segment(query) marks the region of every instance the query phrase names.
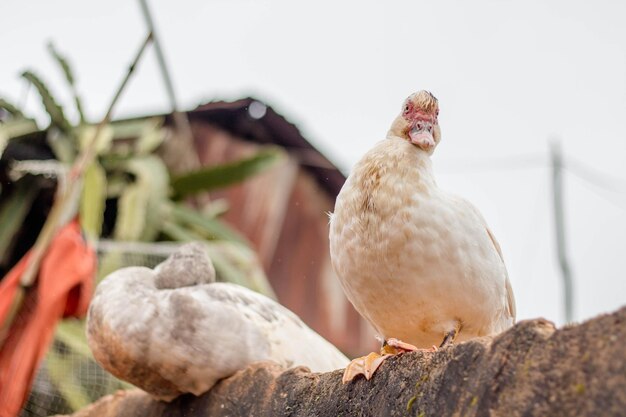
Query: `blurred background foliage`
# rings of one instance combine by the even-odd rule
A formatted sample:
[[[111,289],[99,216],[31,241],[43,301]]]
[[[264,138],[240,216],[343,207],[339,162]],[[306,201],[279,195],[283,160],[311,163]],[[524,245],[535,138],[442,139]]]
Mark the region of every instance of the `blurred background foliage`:
[[[211,201],[207,192],[241,182],[271,166],[286,155],[279,149],[267,148],[248,158],[222,165],[202,167],[180,174],[180,167],[168,166],[161,154],[165,143],[179,140],[176,129],[166,126],[161,116],[108,123],[99,133],[97,140],[97,156],[85,171],[79,191],[74,197],[66,221],[78,214],[86,237],[96,248],[99,260],[98,279],[119,268],[131,265],[155,266],[173,252],[182,241],[205,240],[207,250],[215,265],[218,280],[240,284],[274,298],[274,294],[253,249],[244,237],[219,218],[228,208],[228,202],[221,200]],[[42,129],[15,104],[0,98],[0,277],[4,276],[33,245],[52,205],[57,188],[64,186],[71,164],[96,133],[95,126],[86,119],[71,66],[52,44],[47,48],[64,75],[77,117],[74,121],[68,118],[63,106],[34,71],[24,71],[20,76],[36,90],[50,119],[49,125]],[[54,341],[36,379],[22,415],[43,415],[72,412],[115,390],[130,386],[106,373],[94,362],[86,342],[83,320],[66,319],[58,325]]]

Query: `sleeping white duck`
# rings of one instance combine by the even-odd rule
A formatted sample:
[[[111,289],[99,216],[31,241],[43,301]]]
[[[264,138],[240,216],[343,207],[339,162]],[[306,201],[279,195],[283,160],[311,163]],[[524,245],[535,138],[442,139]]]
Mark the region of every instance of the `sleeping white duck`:
[[[114,375],[143,389],[159,400],[169,401],[184,393],[199,395],[207,391],[221,379],[229,376],[255,362],[270,360],[287,367],[303,365],[315,372],[325,372],[345,367],[349,360],[332,345],[308,327],[293,313],[269,298],[235,284],[215,282],[215,270],[201,243],[187,244],[153,270],[145,267],[123,268],[107,276],[98,287],[90,307],[87,320],[87,332],[89,345],[97,362]]]

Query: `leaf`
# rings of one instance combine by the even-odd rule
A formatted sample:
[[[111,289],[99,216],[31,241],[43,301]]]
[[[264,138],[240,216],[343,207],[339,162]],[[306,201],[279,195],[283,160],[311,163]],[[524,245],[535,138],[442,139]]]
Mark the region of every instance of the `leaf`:
[[[11,250],[15,238],[23,224],[24,220],[31,208],[33,202],[39,191],[36,178],[28,176],[15,183],[15,188],[12,194],[8,196],[3,195],[2,202],[0,206],[0,264],[3,264],[11,254]]]
[[[53,57],[59,65],[65,76],[66,80],[70,86],[74,86],[75,80],[70,66],[66,59],[59,53],[52,42],[49,42],[47,45],[48,50]]]
[[[112,121],[111,126],[114,132],[114,139],[126,139],[135,138],[139,136],[144,128],[145,123],[145,119],[131,119],[129,120],[120,120]]]
[[[221,271],[221,276],[223,280],[239,284],[265,295],[276,300],[276,296],[263,269],[256,253],[250,247],[234,242],[219,241],[219,242],[207,242],[208,252],[215,265],[216,271]]]
[[[97,138],[96,139],[95,152],[99,155],[106,153],[111,147],[114,132],[110,125],[106,125],[101,128]],[[76,128],[78,140],[78,144],[81,150],[86,149],[93,140],[98,129],[96,125],[90,125],[84,124]]]
[[[128,265],[124,263],[124,254],[120,251],[107,251],[99,255],[98,268],[98,273],[96,281],[98,283],[105,277],[111,273],[119,269]]]
[[[202,209],[202,213],[205,217],[210,218],[216,218],[224,214],[229,210],[230,206],[226,198],[220,198],[218,199],[214,199],[207,203],[205,205]]]
[[[214,266],[216,273],[218,279],[223,282],[228,282],[250,288],[247,281],[244,273],[236,268],[229,262],[221,257],[218,248],[211,248],[207,250]]]
[[[252,176],[261,172],[270,167],[279,160],[284,157],[284,153],[276,148],[260,150],[256,155],[234,162],[215,166],[207,167],[173,178],[171,184],[176,197],[180,198],[201,192],[220,188],[240,182]]]
[[[80,222],[82,227],[92,241],[97,240],[100,236],[104,219],[107,185],[106,173],[100,164],[95,160],[85,171],[80,202]]]
[[[134,183],[127,186],[120,197],[117,204],[117,216],[114,231],[114,237],[116,240],[129,241],[135,241],[140,239],[146,224],[146,216],[148,209],[149,189],[138,183]]]
[[[77,150],[72,140],[61,131],[54,129],[48,129],[46,136],[47,142],[54,154],[57,160],[66,164],[70,164],[74,160]]]
[[[148,154],[157,149],[164,141],[166,133],[162,126],[163,122],[163,118],[150,118],[146,119],[138,136],[135,150],[137,154]]]
[[[167,198],[169,178],[167,170],[161,159],[153,155],[148,155],[143,157],[128,159],[118,167],[135,176],[135,181],[126,187],[118,202],[118,213],[114,233],[115,238],[121,240],[133,240],[150,241],[155,239],[160,229],[161,217],[161,211]]]
[[[0,108],[4,109],[7,112],[14,118],[26,118],[21,110],[16,106],[6,100],[2,98],[0,98]]]
[[[37,123],[33,120],[25,117],[23,113],[19,108],[3,98],[0,98],[0,109],[4,109],[11,117],[1,121],[0,124],[0,158],[10,139],[34,132],[38,130]]]
[[[160,228],[159,225],[161,221],[161,211],[163,204],[167,199],[169,188],[169,174],[167,168],[161,159],[153,155],[149,155],[139,158],[133,158],[128,165],[128,171],[136,175],[139,182],[149,189],[149,195],[146,216],[146,224],[140,240],[147,241],[153,241],[157,236]]]
[[[108,173],[107,178],[107,198],[116,199],[120,197],[129,182],[126,175],[118,173]]]
[[[64,355],[59,353],[53,348],[48,351],[45,364],[51,381],[71,408],[75,411],[84,407],[91,403],[91,399],[87,393],[83,388],[73,372],[68,372],[75,364],[72,355]]]
[[[201,236],[165,218],[161,225],[161,232],[168,237],[173,240],[181,242],[202,241]]]
[[[77,111],[79,115],[81,124],[86,123],[81,100],[77,92],[75,83],[75,79],[73,73],[69,64],[65,57],[64,57],[57,51],[52,42],[48,43],[48,50],[59,65],[72,92]]]
[[[72,352],[80,355],[83,359],[92,360],[93,356],[87,342],[85,330],[85,322],[82,320],[70,319],[60,320],[55,333],[55,339],[60,341],[72,349]]]
[[[34,120],[23,118],[16,118],[18,119],[13,119],[0,123],[0,157],[1,157],[10,139],[16,138],[25,135],[35,132],[39,130]]]
[[[62,106],[57,103],[46,86],[41,80],[40,78],[30,71],[26,71],[22,73],[22,77],[29,81],[37,90],[40,96],[45,109],[51,120],[51,125],[55,126],[68,136],[71,136],[72,125],[71,125],[65,116]]]
[[[149,154],[160,146],[164,140],[166,135],[166,130],[162,127],[164,120],[162,117],[150,117],[150,118],[119,121],[113,122],[111,125],[113,129],[113,154],[127,154],[129,150],[123,149],[125,144],[127,148],[131,144],[135,154],[142,155]],[[122,150],[127,152],[120,152],[119,146],[122,146]]]
[[[276,299],[275,294],[254,251],[241,243],[220,241],[218,242],[205,242],[208,254],[212,261],[215,268],[218,280],[233,283],[244,286],[274,299]],[[196,241],[203,241],[200,235],[193,231],[187,229],[165,218],[162,223],[162,232],[167,236],[174,240],[183,242]]]
[[[234,241],[247,244],[247,239],[224,223],[216,219],[207,217],[193,209],[187,207],[180,203],[171,203],[167,205],[167,209],[171,214],[173,221],[192,229],[205,239],[215,240],[216,239]]]
[[[35,121],[30,119],[22,118],[20,119],[14,119],[0,123],[0,131],[9,139],[18,137],[35,132],[40,131]]]
[[[218,255],[216,250],[209,250],[207,244],[207,251],[215,268],[218,280],[245,286],[245,278],[234,268],[226,261],[222,259],[222,257]],[[180,242],[203,241],[200,235],[166,219],[162,224],[162,232],[172,239]]]

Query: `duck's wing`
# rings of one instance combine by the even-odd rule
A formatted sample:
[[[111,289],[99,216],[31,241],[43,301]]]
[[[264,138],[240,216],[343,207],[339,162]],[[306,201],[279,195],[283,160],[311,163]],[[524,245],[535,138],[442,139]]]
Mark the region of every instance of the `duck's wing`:
[[[222,310],[227,311],[231,318],[244,323],[246,327],[254,328],[262,340],[258,341],[268,345],[267,359],[276,361],[286,366],[306,366],[316,372],[325,372],[344,367],[348,361],[340,351],[310,328],[297,316],[291,311],[269,298],[238,285],[226,283],[216,283],[206,287],[207,294],[213,299],[219,301]]]
[[[491,240],[503,264],[505,273],[505,286],[507,298],[507,310],[508,316],[514,323],[516,318],[516,305],[514,296],[512,288],[506,267],[504,261],[501,248],[498,242],[489,227],[485,223],[485,228],[487,233]]]
[[[480,211],[472,204],[463,198],[456,196],[448,196],[454,203],[460,205],[463,209],[468,210],[474,214],[477,220],[484,229],[501,261],[504,274],[506,303],[505,306],[504,329],[515,323],[516,317],[516,305],[514,296],[507,269],[504,260],[501,248],[493,233],[490,229]]]

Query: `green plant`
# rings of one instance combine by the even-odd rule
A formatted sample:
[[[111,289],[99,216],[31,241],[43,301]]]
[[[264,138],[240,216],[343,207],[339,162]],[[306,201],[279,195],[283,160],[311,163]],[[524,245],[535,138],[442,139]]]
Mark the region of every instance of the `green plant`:
[[[257,155],[233,163],[203,168],[172,178],[166,165],[154,152],[167,140],[176,140],[176,132],[165,126],[162,117],[92,125],[87,121],[69,62],[50,44],[48,49],[64,74],[73,99],[77,117],[75,123],[69,120],[63,107],[40,77],[32,71],[24,71],[21,77],[34,86],[50,119],[49,126],[40,130],[35,121],[9,101],[0,98],[0,108],[4,115],[0,120],[0,155],[7,163],[3,165],[9,176],[15,175],[12,157],[7,150],[43,137],[45,146],[55,155],[51,165],[29,165],[37,168],[20,172],[21,178],[0,189],[0,265],[7,264],[21,229],[31,227],[25,220],[36,197],[43,192],[42,183],[51,184],[51,179],[42,180],[41,175],[54,176],[58,188],[66,181],[64,175],[93,142],[93,157],[85,168],[81,184],[69,205],[72,211],[63,214],[68,218],[78,212],[82,226],[89,240],[96,242],[104,237],[119,242],[138,242],[203,240],[208,242],[207,250],[214,261],[218,279],[244,285],[270,296],[274,294],[247,240],[219,218],[224,208],[222,201],[211,203],[199,210],[180,201],[184,197],[240,182],[266,169],[283,157],[282,151],[273,148],[260,151]],[[86,363],[85,367],[95,366],[84,337],[83,323],[79,321],[65,321],[58,326],[54,344],[46,360],[47,376],[68,406],[73,410],[96,398],[75,379],[81,376],[67,371],[77,361]],[[100,257],[99,276],[127,264],[121,249],[108,251]],[[123,383],[111,381],[109,389],[123,387]],[[112,208],[116,216],[104,216]]]

